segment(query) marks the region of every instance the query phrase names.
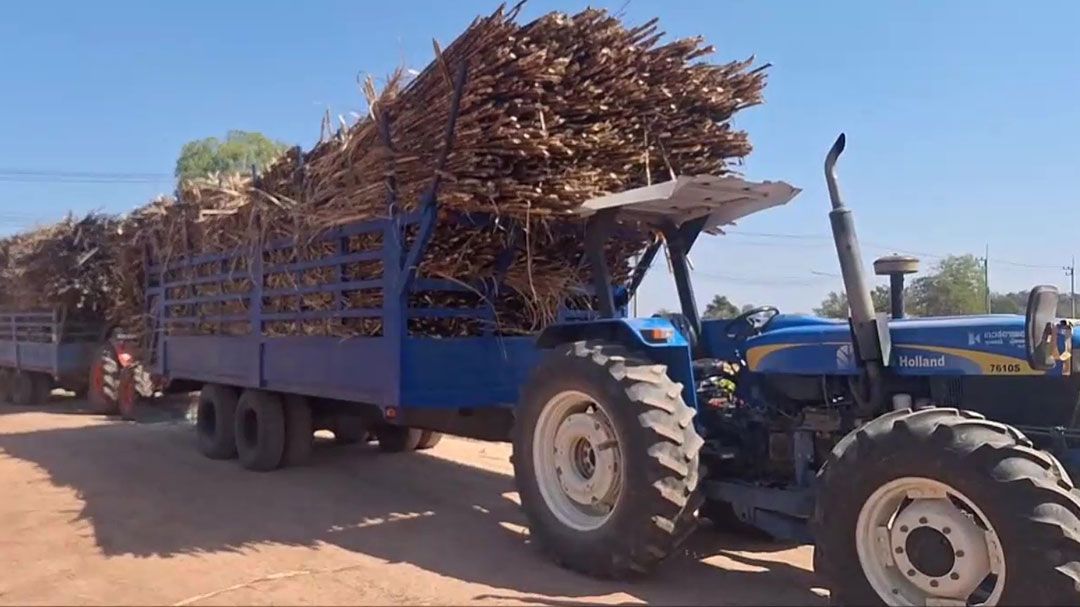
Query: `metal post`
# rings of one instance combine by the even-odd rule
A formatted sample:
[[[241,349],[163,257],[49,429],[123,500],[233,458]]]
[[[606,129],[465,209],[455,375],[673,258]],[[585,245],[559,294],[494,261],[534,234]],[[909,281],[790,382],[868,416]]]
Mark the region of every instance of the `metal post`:
[[[899,273],[890,274],[890,309],[892,317],[896,319],[904,318],[905,314],[904,301],[904,275]]]
[[[594,293],[603,318],[610,319],[616,317],[616,309],[613,295],[609,269],[604,254],[604,246],[613,231],[615,223],[615,210],[605,210],[598,213],[588,220],[586,228],[586,257],[590,266],[590,273],[592,280]]]
[[[1068,269],[1068,274],[1070,278],[1070,292],[1071,314],[1071,318],[1077,318],[1076,309],[1075,275],[1075,256],[1072,256],[1071,264]]]

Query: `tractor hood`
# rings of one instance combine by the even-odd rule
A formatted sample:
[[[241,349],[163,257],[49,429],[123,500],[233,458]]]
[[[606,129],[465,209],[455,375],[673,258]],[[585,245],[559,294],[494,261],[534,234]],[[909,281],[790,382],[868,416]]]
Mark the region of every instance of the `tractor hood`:
[[[902,375],[1024,375],[1061,374],[1060,366],[1044,373],[1031,368],[1026,359],[1025,340],[1025,317],[1018,315],[983,315],[956,317],[918,318],[891,320],[889,326],[892,348],[888,366],[891,372]],[[848,375],[859,373],[858,361],[854,353],[848,322],[796,315],[780,315],[772,322],[765,333],[748,339],[744,348],[749,370],[765,373],[812,375]],[[1074,336],[1074,347],[1080,346],[1080,332]]]

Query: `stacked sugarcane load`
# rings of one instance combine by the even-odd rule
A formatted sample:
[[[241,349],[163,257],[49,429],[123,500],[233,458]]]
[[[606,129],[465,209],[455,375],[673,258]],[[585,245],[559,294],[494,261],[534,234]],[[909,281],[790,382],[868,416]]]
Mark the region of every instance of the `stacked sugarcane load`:
[[[109,252],[95,256],[124,270],[107,276],[104,301],[77,303],[133,330],[145,325],[141,267],[146,256],[158,262],[235,249],[256,251],[261,244],[278,239],[297,239],[302,245],[263,257],[270,264],[325,258],[338,251],[315,238],[330,228],[417,210],[448,144],[446,133],[459,69],[466,71],[455,128],[438,190],[439,214],[433,236],[419,264],[418,275],[467,286],[464,292],[430,291],[411,294],[411,306],[488,308],[495,321],[462,318],[411,320],[410,333],[443,337],[473,335],[490,328],[503,335],[532,332],[553,320],[561,306],[589,307],[591,300],[572,291],[588,281],[583,242],[585,223],[573,211],[589,198],[670,179],[677,174],[725,174],[751,150],[747,135],[730,124],[736,111],[760,103],[766,75],[747,61],[714,65],[705,60],[713,51],[698,37],[664,43],[656,21],[630,28],[604,11],[589,9],[574,15],[552,13],[520,25],[517,8],[480,18],[445,49],[435,46],[435,60],[412,79],[396,72],[380,89],[366,81],[369,116],[330,135],[309,151],[291,150],[255,179],[249,175],[213,176],[179,185],[178,200],[160,199],[112,223]],[[270,323],[262,329],[269,335],[377,336],[383,329],[378,318],[328,319]],[[200,282],[170,291],[172,297],[250,293],[254,282],[243,259],[226,267],[217,262],[168,276],[169,282],[203,273],[227,272],[234,278],[222,284]],[[253,329],[245,323],[222,323],[209,317],[247,313],[247,302],[239,299],[170,309],[170,316],[205,316],[209,320],[186,328],[197,333],[245,333]],[[614,278],[625,279],[633,259],[656,235],[633,225],[621,227],[606,250]],[[330,310],[340,305],[333,293],[302,293],[263,300],[266,311]],[[324,284],[338,279],[334,268],[267,276],[264,287],[278,289]],[[382,290],[368,289],[344,293],[345,309],[370,309],[382,306]],[[381,260],[349,264],[343,271],[350,282],[376,279],[383,273]],[[349,238],[347,253],[381,247],[381,233]],[[56,284],[44,299],[66,300],[76,291]],[[0,244],[0,253],[25,246],[23,236]],[[24,273],[29,266],[19,262],[3,266]],[[404,233],[407,244],[417,233],[413,225]],[[503,251],[510,248],[509,264],[499,264]]]
[[[420,276],[447,279],[470,287],[465,293],[427,292],[412,294],[412,306],[492,307],[498,333],[532,332],[553,319],[561,305],[590,305],[587,298],[573,298],[570,288],[587,283],[587,269],[582,262],[584,223],[573,211],[589,198],[670,179],[674,174],[725,174],[751,150],[746,133],[732,127],[731,118],[739,110],[760,103],[766,75],[746,61],[716,65],[703,60],[713,52],[697,37],[662,44],[656,20],[630,28],[604,11],[590,9],[574,15],[552,13],[524,25],[517,23],[517,10],[500,10],[476,21],[445,50],[436,46],[436,59],[411,81],[396,73],[379,92],[369,79],[366,86],[370,115],[305,152],[292,150],[255,181],[249,176],[218,177],[185,184],[178,204],[162,213],[153,246],[158,258],[176,257],[186,251],[220,251],[282,237],[297,237],[306,242],[328,228],[414,210],[431,184],[444,145],[456,76],[462,64],[468,69],[448,160],[440,175],[438,224],[418,271]],[[382,329],[377,319],[333,320],[270,324],[269,334],[375,335]],[[606,251],[616,279],[626,278],[631,260],[655,235],[629,225],[618,233]],[[468,335],[485,329],[484,323],[469,319],[411,321],[411,333],[435,336]],[[273,311],[333,309],[335,302],[331,294],[306,294],[263,303]],[[334,279],[329,268],[267,279],[268,288],[319,284]],[[284,262],[317,258],[335,253],[331,245],[311,244],[269,261]],[[346,308],[380,307],[381,291],[347,292]],[[346,269],[351,281],[381,276],[381,261]],[[497,257],[510,244],[515,252],[505,272],[498,271]],[[239,302],[213,306],[214,313],[238,313],[247,309]],[[252,285],[235,267],[239,279],[230,288],[240,292]],[[356,244],[358,251],[379,245],[377,235]],[[461,217],[494,217],[473,227]],[[202,331],[230,331],[206,322]]]
[[[51,311],[57,308],[63,317],[74,322],[104,323],[111,310],[123,270],[114,264],[110,254],[116,249],[117,218],[107,215],[92,213],[80,218],[69,216],[59,222],[0,239],[0,309],[7,311]]]

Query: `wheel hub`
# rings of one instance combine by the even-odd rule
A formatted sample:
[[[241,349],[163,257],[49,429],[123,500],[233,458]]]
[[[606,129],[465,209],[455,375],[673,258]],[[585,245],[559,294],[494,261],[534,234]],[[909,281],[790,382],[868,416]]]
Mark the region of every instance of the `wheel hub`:
[[[589,507],[610,510],[616,476],[615,458],[610,447],[614,445],[614,440],[606,426],[606,420],[601,420],[593,410],[571,414],[564,419],[557,430],[553,447],[556,470],[561,487],[567,496],[578,504]]]
[[[879,488],[865,503],[859,517],[856,543],[861,563],[868,580],[882,598],[891,603],[919,605],[935,603],[968,604],[977,594],[993,604],[1003,584],[1004,556],[997,535],[971,501],[942,483],[928,479],[907,478],[893,481]]]
[[[621,451],[615,430],[606,414],[593,398],[579,391],[567,391],[555,395],[546,404],[534,430],[533,457],[539,490],[551,513],[566,526],[581,531],[589,531],[601,527],[609,519],[617,504],[621,489]]]
[[[966,514],[946,497],[928,499],[916,499],[898,514],[892,526],[890,537],[896,565],[917,588],[932,596],[967,599],[991,572],[989,550],[984,531]]]

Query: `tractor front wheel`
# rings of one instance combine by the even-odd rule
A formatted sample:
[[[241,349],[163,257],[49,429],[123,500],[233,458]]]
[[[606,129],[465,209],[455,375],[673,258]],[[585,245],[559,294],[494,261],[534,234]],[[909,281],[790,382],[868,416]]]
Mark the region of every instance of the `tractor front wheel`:
[[[533,537],[560,564],[575,571],[602,577],[623,577],[646,572],[672,553],[694,527],[698,504],[699,452],[703,442],[691,422],[695,412],[682,399],[682,385],[671,380],[665,366],[654,364],[619,345],[584,341],[560,346],[547,354],[522,390],[513,437],[515,480]]]
[[[902,410],[883,415],[842,439],[819,474],[819,494],[814,519],[815,569],[832,594],[833,601],[843,605],[1012,604],[1041,605],[1080,604],[1080,498],[1056,458],[1035,449],[1019,431],[971,412],[948,409]]]

